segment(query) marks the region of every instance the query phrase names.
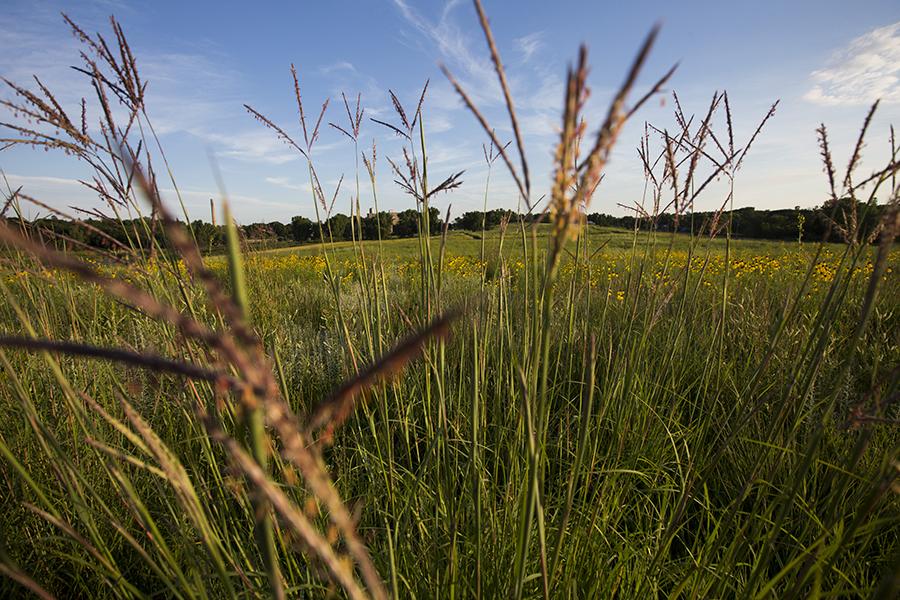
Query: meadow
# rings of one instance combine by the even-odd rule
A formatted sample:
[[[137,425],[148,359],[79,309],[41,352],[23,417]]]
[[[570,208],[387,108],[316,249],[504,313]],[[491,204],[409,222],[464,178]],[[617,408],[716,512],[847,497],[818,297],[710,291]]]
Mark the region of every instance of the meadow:
[[[292,249],[248,250],[226,208],[227,253],[203,257],[187,228],[161,202],[148,147],[154,139],[142,109],[142,89],[121,30],[114,24],[120,55],[86,35],[97,92],[114,84],[129,121],[101,128],[106,139],[92,138],[47,99],[27,105],[70,138],[31,137],[96,166],[113,212],[151,211],[153,220],[130,221],[132,246],[61,252],[60,241],[10,220],[1,223],[0,306],[0,594],[7,596],[131,598],[385,597],[752,598],[896,597],[900,579],[899,254],[891,248],[899,228],[896,148],[877,174],[836,176],[823,125],[821,134],[833,201],[830,216],[846,243],[768,242],[732,238],[725,204],[719,220],[677,234],[657,230],[654,218],[668,209],[689,221],[695,196],[706,186],[694,166],[717,144],[724,154],[713,175],[733,183],[748,144],[710,141],[712,116],[728,106],[714,99],[706,118],[661,141],[658,160],[644,154],[651,206],[635,232],[587,225],[583,219],[620,126],[634,112],[623,104],[653,40],[648,38],[595,141],[580,124],[586,73],[584,53],[570,72],[555,174],[543,224],[513,218],[488,231],[429,234],[429,203],[456,187],[454,176],[429,186],[423,101],[412,111],[397,104],[396,129],[409,143],[393,172],[421,207],[419,237],[332,242],[324,225],[318,243]],[[300,107],[303,141],[247,107],[305,158],[321,224],[330,210],[312,159],[317,130]],[[490,143],[484,158],[507,163],[526,200],[533,195],[515,146]],[[859,229],[879,190],[889,198],[877,231]],[[347,104],[346,135],[356,141],[363,115]],[[6,207],[14,211],[28,196],[11,190]],[[374,154],[361,156],[375,188]],[[138,230],[141,223],[164,231],[163,240]],[[356,192],[356,226],[361,232],[361,197]],[[489,49],[497,53],[483,17]]]

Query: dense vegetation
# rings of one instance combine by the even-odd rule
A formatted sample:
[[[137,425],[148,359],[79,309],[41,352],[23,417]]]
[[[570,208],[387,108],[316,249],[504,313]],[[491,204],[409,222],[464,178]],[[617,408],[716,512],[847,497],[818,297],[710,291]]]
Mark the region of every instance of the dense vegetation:
[[[712,176],[733,181],[753,141],[734,144],[728,100],[716,93],[703,121],[676,115],[684,131],[659,138],[659,160],[646,160],[655,205],[673,208],[643,214],[628,230],[591,225],[586,213],[622,124],[666,83],[671,72],[625,108],[654,36],[649,36],[595,137],[587,135],[581,118],[586,97],[586,50],[570,71],[546,223],[503,214],[495,226],[473,219],[478,235],[442,228],[430,200],[458,186],[458,174],[429,187],[422,99],[413,111],[396,101],[394,131],[408,142],[391,175],[416,201],[405,239],[384,239],[379,222],[367,232],[357,189],[355,215],[336,219],[315,174],[316,129],[304,115],[297,76],[293,74],[301,124],[297,139],[249,106],[248,111],[305,158],[318,219],[292,221],[289,232],[319,243],[285,250],[248,249],[225,205],[221,229],[177,221],[158,194],[148,142],[142,83],[123,33],[114,20],[115,45],[73,29],[86,46],[84,69],[104,109],[99,134],[73,123],[46,88],[40,96],[11,84],[22,113],[50,127],[47,134],[20,123],[15,143],[61,149],[92,166],[112,210],[128,208],[148,218],[82,223],[67,233],[0,218],[0,491],[0,594],[115,598],[376,597],[710,598],[895,597],[900,587],[900,322],[900,258],[892,247],[900,228],[897,149],[872,177],[855,176],[869,118],[843,177],[835,174],[824,125],[819,133],[831,189],[819,241],[798,233],[785,242],[735,239],[739,210],[701,217],[692,210],[702,152],[717,118],[729,124]],[[521,142],[502,146],[486,123],[488,165],[502,155],[527,206],[533,197]],[[476,4],[503,89],[506,80],[481,4]],[[363,116],[348,105],[344,133],[356,143]],[[5,207],[16,213],[28,196],[10,189]],[[224,236],[224,255],[205,256],[219,234]],[[375,190],[374,155],[361,155]]]
[[[831,227],[830,217],[836,204],[828,201],[822,207],[806,209],[757,210],[751,207],[727,211],[694,212],[692,221],[679,223],[677,232],[688,233],[702,231],[705,225],[718,216],[722,221],[731,223],[733,237],[738,238],[796,241],[824,240],[837,243],[843,241],[842,235]],[[85,219],[79,222],[52,216],[19,223],[15,218],[10,221],[38,230],[49,239],[56,240],[60,247],[73,249],[84,247],[113,249],[114,240],[122,244],[129,244],[131,239],[139,239],[143,245],[149,246],[147,232],[157,232],[155,243],[165,245],[165,235],[150,222],[142,223],[126,220],[121,223],[112,219]],[[368,240],[417,237],[419,233],[419,212],[409,209],[399,212],[380,211],[378,215],[368,214],[360,219],[361,233],[351,230],[351,218],[341,212],[330,216],[325,223],[333,241],[350,241],[355,238]],[[239,227],[243,238],[250,244],[267,246],[311,243],[320,240],[317,221],[297,215],[287,224],[276,221],[252,223]],[[511,212],[502,208],[486,211],[468,211],[453,219],[447,228],[478,233],[498,227],[504,219],[548,222],[549,218]],[[225,227],[200,220],[190,222],[190,229],[199,246],[206,251],[221,251],[225,246]],[[839,210],[849,215],[853,210],[866,216],[861,226],[863,234],[867,236],[876,229],[883,217],[884,205],[877,205],[867,212],[863,203],[858,202],[854,210],[851,199],[842,199],[837,205]],[[633,216],[614,216],[602,213],[587,214],[587,222],[600,226],[619,228],[631,231],[641,226],[641,218]],[[663,213],[657,216],[655,227],[660,231],[672,231],[676,229],[674,213]],[[444,225],[438,209],[432,207],[429,221],[431,235],[439,235]]]
[[[59,247],[73,250],[87,248],[114,250],[118,244],[128,245],[134,242],[149,248],[151,236],[156,244],[167,245],[165,233],[150,217],[119,220],[108,218],[97,218],[73,220],[52,216],[28,220],[16,218],[8,219],[11,223],[31,229],[50,240],[55,240]],[[393,237],[414,237],[418,235],[419,216],[416,210],[406,210],[398,213],[380,212],[378,217],[371,215],[360,218],[361,232],[354,231],[351,226],[351,218],[341,213],[332,214],[323,225],[331,231],[332,241],[349,241],[359,237],[372,240]],[[276,221],[252,223],[238,227],[243,239],[254,245],[287,244],[301,244],[320,241],[318,223],[303,216],[296,216],[287,224]],[[226,226],[196,219],[188,225],[199,247],[207,251],[224,249],[226,242]],[[431,235],[439,235],[443,224],[437,209],[431,209]]]

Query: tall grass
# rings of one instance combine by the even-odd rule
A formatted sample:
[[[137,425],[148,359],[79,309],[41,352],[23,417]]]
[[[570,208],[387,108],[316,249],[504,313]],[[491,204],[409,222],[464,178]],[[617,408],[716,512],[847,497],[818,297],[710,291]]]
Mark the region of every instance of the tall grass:
[[[307,257],[247,253],[227,212],[228,252],[222,259],[206,259],[160,198],[154,164],[165,160],[143,107],[143,84],[119,24],[112,46],[70,24],[87,49],[83,70],[96,90],[101,126],[71,120],[46,87],[38,95],[11,83],[12,107],[38,125],[13,124],[14,142],[65,150],[97,170],[92,186],[109,202],[109,219],[150,211],[122,248],[59,253],[56,241],[10,218],[0,228],[4,249],[0,390],[3,517],[0,521],[0,590],[7,595],[122,597],[316,597],[332,593],[354,597],[718,597],[895,596],[898,590],[898,350],[896,257],[890,251],[898,230],[897,150],[893,146],[887,166],[870,176],[857,175],[870,112],[842,179],[836,172],[824,125],[818,134],[843,246],[806,244],[783,255],[730,239],[727,221],[737,173],[754,138],[737,150],[728,96],[716,93],[702,120],[688,117],[676,97],[676,133],[648,125],[640,148],[650,201],[635,208],[645,227],[627,237],[587,227],[583,219],[623,125],[666,84],[671,71],[629,104],[656,32],[648,37],[595,134],[581,118],[587,90],[587,51],[583,48],[569,74],[554,175],[545,210],[533,197],[530,171],[502,61],[480,3],[475,4],[508,109],[514,143],[504,144],[461,86],[446,73],[489,137],[488,167],[499,157],[510,172],[526,211],[545,211],[549,225],[521,218],[482,235],[465,266],[455,267],[461,245],[451,231],[432,236],[431,206],[459,185],[463,173],[430,174],[426,131],[427,83],[412,111],[393,94],[396,119],[375,122],[405,142],[401,157],[387,158],[393,177],[420,209],[419,237],[401,258],[392,240],[363,240],[359,157],[377,200],[377,151],[359,152],[363,110],[344,99],[348,125],[333,124],[354,150],[353,241],[345,250],[333,243],[327,222],[339,192],[325,193],[316,173],[314,151],[328,105],[308,124],[296,72],[291,69],[303,140],[247,105],[248,112],[305,158],[322,243]],[[716,218],[681,235],[658,231],[655,218],[668,209],[689,223],[695,200],[717,176],[727,178],[730,191]],[[889,198],[877,239],[861,239],[858,214],[839,214],[843,197],[874,205],[876,196]],[[29,197],[10,189],[5,209],[15,212]]]

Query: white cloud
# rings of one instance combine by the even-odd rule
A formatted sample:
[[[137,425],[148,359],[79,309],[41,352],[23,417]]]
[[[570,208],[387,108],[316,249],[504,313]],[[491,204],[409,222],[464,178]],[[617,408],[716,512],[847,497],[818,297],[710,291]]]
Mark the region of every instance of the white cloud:
[[[311,186],[307,183],[300,183],[302,184],[294,183],[289,177],[264,177],[265,182],[275,186],[290,190],[299,191],[311,192]]]
[[[352,73],[356,73],[357,71],[356,67],[351,63],[347,61],[339,61],[334,63],[320,67],[319,71],[324,74],[328,74],[339,71],[348,71]]]
[[[544,44],[543,40],[544,36],[543,32],[539,31],[514,39],[516,46],[523,56],[523,60],[527,62],[542,48]]]
[[[214,199],[218,202],[222,197],[221,193],[208,190],[194,189],[188,189],[160,188],[160,192],[164,198],[174,198],[180,195],[185,204],[194,206],[207,207],[210,198]],[[236,194],[228,193],[227,200],[232,204],[234,209],[258,206],[268,206],[280,208],[288,208],[293,207],[291,203],[272,201],[267,200],[254,195]],[[176,202],[169,200],[170,209],[179,206]],[[192,218],[197,217],[193,214]]]
[[[14,190],[21,186],[22,192],[28,195],[42,199],[44,195],[61,191],[82,206],[85,199],[92,200],[89,205],[105,206],[105,203],[95,198],[96,194],[77,179],[51,176],[38,176],[14,174],[5,174],[6,179]],[[205,190],[182,188],[176,189],[170,188],[160,188],[160,192],[166,197],[173,198],[179,195],[189,204],[205,206],[210,198],[221,198],[221,193]],[[281,203],[268,202],[256,196],[236,194],[230,194],[228,199],[243,204],[282,206]],[[170,206],[177,206],[176,202],[169,202]],[[304,189],[301,185],[295,189]],[[282,186],[292,189],[292,186]]]
[[[440,173],[435,176],[439,179],[444,175],[444,170],[466,170],[483,162],[481,158],[481,149],[466,141],[434,141],[429,144],[428,151],[428,161],[429,167],[440,167]],[[429,178],[433,177],[430,172]]]
[[[233,133],[227,135],[200,130],[189,130],[190,133],[210,144],[218,156],[249,162],[281,165],[302,158],[297,151],[290,148],[272,132],[261,127]]]
[[[465,88],[477,102],[502,102],[502,94],[488,53],[482,42],[477,48],[485,48],[484,52],[478,54],[472,53],[473,41],[455,23],[451,17],[452,11],[461,1],[452,0],[446,4],[438,21],[431,22],[408,4],[406,0],[394,0],[404,19],[435,45],[442,59],[446,60]]]
[[[21,185],[24,193],[26,187],[33,185],[77,186],[84,185],[76,179],[48,176],[36,176],[12,174],[6,174],[6,179],[14,189]]]
[[[73,105],[80,101],[81,96],[91,91],[84,77],[69,67],[78,58],[78,45],[60,16],[46,6],[37,5],[30,14],[13,10],[0,13],[0,66],[0,75],[19,85],[29,88],[37,88],[32,77],[36,73],[55,93],[56,99],[65,105]],[[9,98],[14,94],[4,85],[0,93],[5,98]]]
[[[884,103],[900,103],[900,21],[877,29],[855,39],[846,47],[833,54],[826,67],[811,74],[813,86],[804,96],[807,101],[824,105],[853,105],[868,104],[880,99]]]
[[[148,109],[155,132],[160,135],[189,134],[211,146],[221,156],[252,163],[283,164],[297,158],[297,154],[248,116],[242,108],[243,97],[243,75],[230,67],[228,52],[213,45],[194,44],[186,51],[134,46],[139,72],[148,83],[147,96]],[[70,68],[70,64],[77,63],[80,47],[56,11],[36,10],[31,12],[0,16],[0,74],[27,88],[36,88],[31,73],[37,73],[71,115],[78,115],[81,95],[87,96],[89,128],[99,113],[86,77]],[[102,18],[75,18],[88,31],[103,31],[110,38]],[[0,97],[12,97],[11,90],[0,90]],[[114,113],[123,118],[118,107],[114,105]]]

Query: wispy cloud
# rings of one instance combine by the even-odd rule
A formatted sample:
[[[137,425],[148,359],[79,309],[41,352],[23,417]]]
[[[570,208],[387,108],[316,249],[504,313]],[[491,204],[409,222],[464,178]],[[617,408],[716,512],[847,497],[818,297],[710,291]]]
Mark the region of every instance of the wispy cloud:
[[[319,68],[319,71],[324,74],[328,74],[341,71],[348,71],[353,73],[357,72],[356,67],[351,63],[347,61],[339,61],[326,65]]]
[[[15,173],[4,173],[5,181],[1,180],[4,192],[7,181],[12,191],[21,188],[21,192],[26,195],[40,200],[67,214],[71,214],[73,205],[83,209],[105,208],[106,204],[98,198],[96,193],[85,186],[75,178],[21,174]],[[30,219],[48,215],[48,211],[42,208],[23,200],[18,204],[25,217]]]
[[[185,204],[189,205],[206,207],[210,198],[221,198],[221,194],[215,191],[199,189],[187,189],[179,188],[176,192],[175,188],[161,188],[160,191],[164,199],[169,197],[171,206],[175,206],[171,199],[180,195]],[[235,210],[241,209],[246,213],[248,208],[266,206],[281,208],[292,208],[294,204],[287,202],[270,201],[255,195],[237,194],[228,194],[228,200],[232,202]]]
[[[68,32],[68,28],[57,13],[46,6],[36,5],[31,12],[18,11],[15,7],[0,13],[0,60],[0,75],[18,84],[34,86],[32,75],[38,74],[43,81],[57,90],[57,99],[64,103],[77,102],[86,88],[83,77],[69,67],[78,56],[77,42]],[[2,93],[6,97],[8,90],[4,89]]]
[[[214,45],[190,45],[184,49],[161,49],[137,44],[132,46],[138,56],[138,66],[144,80],[148,81],[147,100],[148,110],[156,133],[162,136],[187,134],[210,146],[221,157],[252,163],[281,165],[298,157],[274,136],[247,117],[242,107],[246,92],[245,76],[228,66],[232,61],[226,50]],[[67,66],[76,62],[80,48],[74,37],[67,35],[67,27],[55,11],[38,8],[32,12],[22,11],[0,16],[0,47],[5,49],[0,55],[0,75],[28,87],[34,87],[31,74],[39,74],[63,106],[75,111],[83,94],[88,98],[89,119],[96,110],[87,78]],[[106,31],[102,18],[81,17],[76,20],[88,31]],[[343,70],[354,69],[349,63],[344,63]],[[1,96],[10,96],[6,89]]]
[[[492,101],[497,102],[503,101],[493,68],[486,52],[481,54],[473,53],[473,44],[474,40],[467,36],[452,18],[452,11],[460,4],[460,0],[452,0],[445,5],[438,20],[434,21],[428,19],[404,0],[393,0],[395,4],[406,21],[434,44],[442,60],[447,62],[473,96],[482,102]]]
[[[295,191],[302,191],[311,192],[311,186],[307,183],[296,183],[287,177],[266,177],[264,181],[272,185],[282,188]]]
[[[523,61],[527,62],[544,46],[544,34],[541,30],[515,39],[514,41],[517,48],[522,55]]]
[[[825,68],[811,73],[813,87],[803,96],[807,101],[824,105],[854,105],[867,104],[879,99],[884,103],[900,103],[900,22],[873,30],[855,39],[846,47],[834,53]]]
[[[250,162],[278,165],[284,164],[300,158],[299,154],[291,149],[270,131],[260,127],[253,130],[228,134],[213,133],[199,130],[193,130],[189,132],[202,139],[212,146],[218,156],[228,158]]]
[[[37,176],[9,173],[4,176],[14,190],[21,186],[23,191],[29,195],[41,198],[46,194],[62,188],[66,189],[65,193],[72,198],[71,204],[77,204],[84,207],[84,199],[93,200],[87,204],[105,206],[104,202],[97,200],[94,192],[86,187],[82,182],[74,178],[47,176]],[[162,187],[160,191],[164,197],[173,198],[180,195],[185,202],[196,205],[205,206],[209,199],[220,197],[220,193],[208,190],[185,188],[174,189]],[[282,203],[271,202],[254,195],[231,194],[228,199],[244,204],[280,206],[290,206]],[[285,185],[289,190],[295,188],[289,185]],[[297,189],[308,189],[301,186],[296,186]]]
[[[37,176],[13,174],[6,174],[5,176],[10,185],[15,189],[19,186],[23,186],[23,192],[25,187],[33,185],[52,185],[75,186],[80,186],[84,185],[76,179],[50,176]]]

